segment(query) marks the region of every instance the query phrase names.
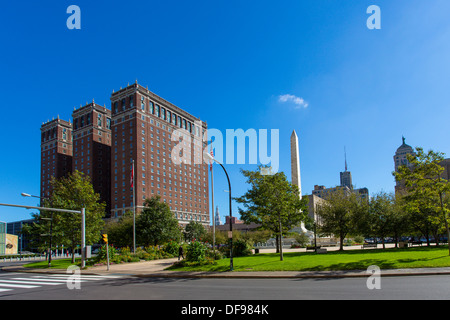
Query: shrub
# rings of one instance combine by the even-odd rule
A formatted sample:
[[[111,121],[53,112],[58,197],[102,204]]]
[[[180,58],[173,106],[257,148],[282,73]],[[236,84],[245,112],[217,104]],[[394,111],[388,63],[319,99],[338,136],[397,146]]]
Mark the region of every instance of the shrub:
[[[206,245],[198,241],[193,241],[188,245],[186,255],[186,260],[188,261],[197,262],[202,261],[206,259],[206,253],[207,249]]]
[[[107,254],[106,245],[104,245],[98,249],[100,250],[95,258],[95,260],[96,262],[105,261],[107,260]],[[113,257],[117,254],[117,249],[112,246],[109,245],[109,249],[108,247],[110,260],[111,262]]]
[[[220,260],[224,258],[224,257],[223,253],[216,249],[214,252],[212,248],[208,248],[206,252],[206,258],[209,259],[216,260]]]
[[[172,256],[178,256],[178,252],[180,244],[177,242],[173,240],[170,240],[164,247],[164,251]]]
[[[242,239],[239,239],[233,243],[233,256],[237,257],[242,256],[247,256],[252,254],[252,246],[246,241]]]
[[[237,239],[239,240],[233,241],[233,257],[246,256],[251,255],[252,253],[252,246],[246,241],[242,239]],[[230,253],[229,246],[225,246],[220,248],[220,250],[227,258],[230,257]]]

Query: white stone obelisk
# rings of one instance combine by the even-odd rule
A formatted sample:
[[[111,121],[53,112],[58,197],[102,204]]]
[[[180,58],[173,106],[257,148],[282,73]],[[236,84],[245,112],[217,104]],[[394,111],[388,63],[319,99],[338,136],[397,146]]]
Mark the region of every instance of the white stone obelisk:
[[[300,163],[299,158],[298,137],[294,129],[291,135],[290,141],[291,151],[291,170],[292,184],[297,185],[299,189],[300,200],[302,198],[301,187]]]
[[[302,199],[301,181],[300,166],[299,150],[298,141],[298,137],[294,129],[293,131],[290,138],[291,152],[291,177],[292,181],[291,183],[298,186],[300,199]],[[306,233],[309,231],[304,227],[304,222],[301,222],[301,226],[300,227],[303,232]]]

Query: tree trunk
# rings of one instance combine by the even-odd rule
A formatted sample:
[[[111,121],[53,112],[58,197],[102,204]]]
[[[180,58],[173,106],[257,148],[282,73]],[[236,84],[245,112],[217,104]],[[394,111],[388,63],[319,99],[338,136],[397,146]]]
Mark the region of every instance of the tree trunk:
[[[443,203],[442,194],[441,192],[439,193],[440,199],[440,204],[442,211],[444,221],[447,233],[447,239],[448,243],[449,255],[450,257],[450,232],[448,223],[444,208]]]
[[[276,253],[279,253],[279,235],[276,235],[276,240],[275,238],[276,242]]]
[[[283,261],[283,256],[282,241],[282,233],[281,218],[279,221],[279,225],[280,239],[279,244],[280,242],[280,261]]]
[[[343,247],[344,240],[345,236],[343,232],[341,232],[340,235],[340,247],[339,251],[343,251],[344,250]]]

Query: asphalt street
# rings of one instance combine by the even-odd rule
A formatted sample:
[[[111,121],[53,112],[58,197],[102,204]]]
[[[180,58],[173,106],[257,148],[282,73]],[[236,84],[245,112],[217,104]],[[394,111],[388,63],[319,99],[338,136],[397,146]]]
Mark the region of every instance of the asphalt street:
[[[379,288],[369,289],[367,285],[367,278],[349,278],[255,279],[171,278],[152,278],[121,275],[97,276],[81,275],[80,288],[68,288],[67,283],[68,275],[12,273],[2,272],[0,276],[0,300],[104,300],[179,300],[184,301],[205,300],[335,300],[429,300],[450,299],[450,277],[446,275],[436,275],[380,278]]]

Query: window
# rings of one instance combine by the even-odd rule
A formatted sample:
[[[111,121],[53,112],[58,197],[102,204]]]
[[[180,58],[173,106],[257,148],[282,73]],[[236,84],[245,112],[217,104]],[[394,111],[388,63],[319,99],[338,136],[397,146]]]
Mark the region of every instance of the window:
[[[143,99],[145,99],[143,95],[141,98],[141,110],[144,111],[145,111],[145,100]]]
[[[177,115],[175,114],[173,114],[172,120],[172,124],[175,125],[177,125]]]
[[[153,102],[149,101],[149,112],[152,114],[154,114],[154,107]]]
[[[97,124],[100,128],[102,125],[102,118],[101,114],[98,114],[97,120]]]

